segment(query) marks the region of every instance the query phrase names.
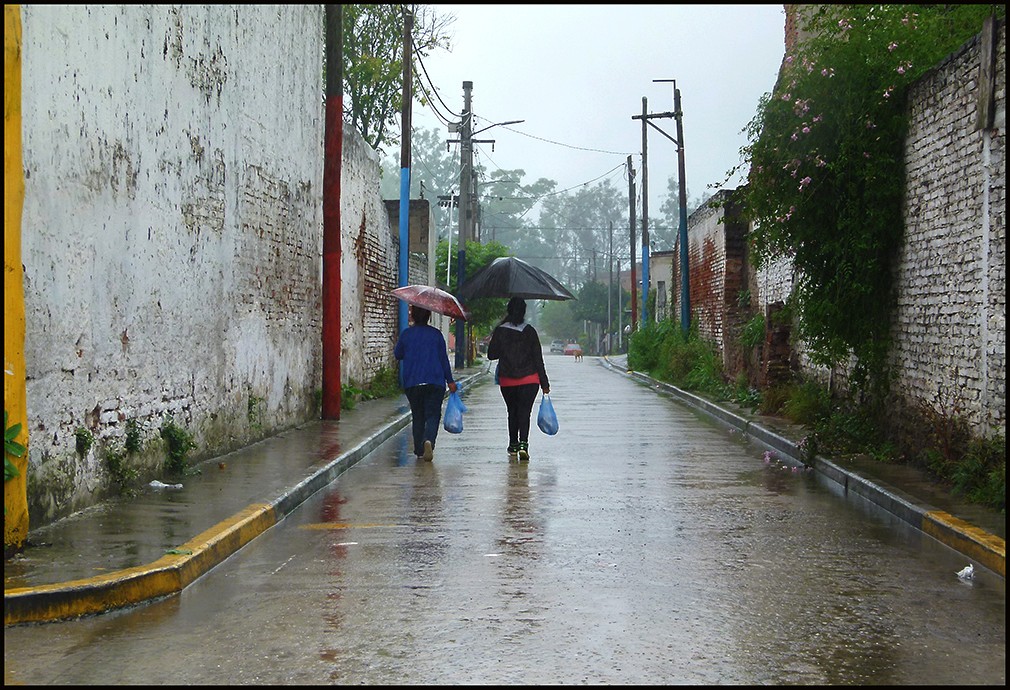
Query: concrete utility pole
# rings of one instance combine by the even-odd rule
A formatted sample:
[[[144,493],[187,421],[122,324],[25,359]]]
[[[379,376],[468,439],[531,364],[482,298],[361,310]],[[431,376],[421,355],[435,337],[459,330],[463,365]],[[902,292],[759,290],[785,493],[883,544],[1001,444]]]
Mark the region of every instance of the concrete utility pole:
[[[636,260],[636,218],[634,170],[632,166],[632,158],[629,154],[627,161],[629,176],[629,202],[630,246],[630,272],[631,294],[631,331],[636,330],[637,317]]]
[[[496,126],[521,123],[525,120],[518,120],[496,123],[474,131],[471,101],[472,81],[463,81],[464,107],[459,125],[450,126],[450,131],[457,131],[461,137],[457,140],[449,140],[449,143],[461,143],[461,162],[459,208],[458,265],[457,292],[466,280],[465,265],[466,242],[475,240],[475,221],[479,213],[476,180],[472,165],[473,143],[491,143],[493,148],[494,140],[485,140],[473,139],[474,135]],[[463,369],[469,354],[469,342],[464,343],[466,327],[464,321],[457,321],[456,330],[455,369]]]
[[[457,271],[457,291],[464,282],[466,277],[465,268],[466,243],[472,232],[472,205],[470,199],[470,193],[472,185],[472,121],[471,102],[472,81],[464,81],[462,84],[464,92],[464,106],[459,127],[461,150],[461,166],[458,222]],[[457,319],[456,326],[455,351],[455,368],[459,370],[465,368],[465,322]]]
[[[409,263],[409,207],[411,152],[411,54],[413,15],[409,10],[404,10],[403,50],[403,71],[401,125],[401,153],[399,227],[399,275],[398,286],[402,287],[408,284]],[[399,300],[399,327],[400,333],[408,327],[408,307],[405,301]]]

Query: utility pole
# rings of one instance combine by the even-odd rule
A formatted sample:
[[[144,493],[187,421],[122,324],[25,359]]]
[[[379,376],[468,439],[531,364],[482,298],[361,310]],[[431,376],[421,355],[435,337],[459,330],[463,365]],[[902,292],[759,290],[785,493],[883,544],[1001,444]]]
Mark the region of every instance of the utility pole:
[[[629,218],[630,240],[630,272],[631,294],[631,330],[635,331],[637,322],[637,300],[635,259],[636,255],[636,211],[635,201],[636,195],[634,178],[635,174],[632,164],[632,158],[629,154],[627,161],[629,176]]]
[[[686,184],[683,129],[680,90],[676,88],[676,81],[659,79],[653,82],[669,82],[674,84],[674,112],[660,113],[642,117],[644,122],[648,118],[666,118],[673,117],[676,122],[677,137],[673,138],[653,123],[647,123],[677,145],[678,155],[679,199],[680,212],[678,240],[680,246],[679,257],[680,261],[681,289],[680,310],[682,331],[686,334],[690,327],[690,290],[687,227],[687,215]]]
[[[339,420],[341,407],[341,321],[340,317],[341,287],[340,273],[341,251],[340,182],[342,151],[343,97],[342,36],[342,4],[325,6],[326,64],[326,89],[324,143],[323,199],[322,331],[322,386],[321,417],[325,420]]]
[[[618,353],[622,349],[623,333],[623,328],[622,324],[623,316],[623,288],[620,281],[621,269],[621,264],[620,259],[617,259],[617,272],[618,278],[617,301],[618,327],[617,331],[618,335]]]
[[[642,97],[642,158],[643,162],[642,181],[642,271],[641,320],[644,328],[648,320],[647,312],[649,284],[649,243],[648,220],[648,185],[647,130],[647,97]]]
[[[461,164],[459,206],[458,261],[457,292],[466,280],[465,264],[466,242],[475,240],[475,222],[479,212],[476,179],[472,164],[473,143],[491,143],[493,148],[494,140],[485,140],[473,139],[474,135],[498,125],[517,124],[525,121],[519,120],[495,123],[474,132],[471,101],[472,81],[463,81],[464,107],[461,116],[461,122],[457,125],[450,125],[450,131],[457,131],[461,137],[448,143],[461,143]],[[467,358],[472,364],[472,359],[469,355],[469,342],[464,343],[466,327],[463,321],[457,320],[456,328],[455,369],[463,369]]]
[[[411,153],[411,51],[413,20],[413,14],[405,8],[404,12],[403,47],[403,76],[402,86],[400,182],[399,229],[399,275],[398,286],[402,287],[408,284],[409,263],[409,204]],[[406,302],[399,300],[399,327],[400,333],[408,327],[408,310]]]
[[[685,159],[681,99],[680,91],[676,86],[674,80],[674,109],[676,124],[678,151],[679,200],[680,207],[679,230],[681,277],[681,323],[683,332],[687,334],[690,327],[690,279],[687,227],[687,213]]]
[[[472,161],[472,130],[471,93],[473,85],[472,81],[464,81],[462,84],[464,92],[464,106],[459,127],[461,150],[460,196],[458,217],[457,276],[457,291],[464,282],[466,274],[465,267],[466,242],[471,235],[472,207],[470,196],[472,181],[471,165]],[[455,368],[459,370],[465,368],[465,322],[457,319],[456,326],[455,359]]]
[[[607,354],[611,354],[612,348],[612,309],[613,285],[613,221],[609,221],[609,236],[608,269],[609,274],[608,285],[608,303]]]

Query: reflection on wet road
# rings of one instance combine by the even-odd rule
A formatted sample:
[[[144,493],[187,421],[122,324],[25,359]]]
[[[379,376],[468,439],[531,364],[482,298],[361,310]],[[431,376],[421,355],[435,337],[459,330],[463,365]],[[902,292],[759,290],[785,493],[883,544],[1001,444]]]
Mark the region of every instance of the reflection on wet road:
[[[468,390],[464,434],[440,433],[434,463],[415,462],[403,431],[179,596],[138,609],[72,622],[5,630],[5,680],[16,683],[447,684],[1001,684],[1005,681],[1005,591],[1003,579],[983,569],[970,583],[956,578],[965,559],[884,513],[843,501],[811,473],[794,472],[730,432],[590,359],[547,356],[561,433],[548,438],[533,427],[529,465],[507,462],[504,402],[490,383]]]

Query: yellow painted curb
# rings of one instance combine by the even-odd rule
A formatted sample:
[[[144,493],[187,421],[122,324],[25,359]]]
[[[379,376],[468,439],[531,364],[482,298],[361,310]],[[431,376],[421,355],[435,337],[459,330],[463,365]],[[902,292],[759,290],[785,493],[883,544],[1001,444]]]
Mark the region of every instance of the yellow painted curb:
[[[147,565],[134,567],[99,576],[50,585],[5,590],[4,597],[5,626],[23,623],[52,621],[77,617],[132,605],[179,592],[194,581],[276,523],[275,509],[269,504],[253,504],[230,518],[223,521],[173,550],[180,553],[168,554]]]
[[[966,555],[1005,578],[1005,540],[976,527],[967,522],[942,511],[930,511],[923,516],[922,531]]]

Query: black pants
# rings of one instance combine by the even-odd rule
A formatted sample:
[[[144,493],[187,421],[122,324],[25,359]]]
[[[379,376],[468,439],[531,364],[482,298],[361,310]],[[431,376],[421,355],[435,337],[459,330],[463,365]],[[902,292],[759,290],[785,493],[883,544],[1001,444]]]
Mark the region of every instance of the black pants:
[[[540,388],[539,384],[533,383],[516,386],[504,386],[500,388],[502,396],[506,404],[508,419],[509,445],[514,447],[520,442],[528,442],[532,409],[538,392]]]

